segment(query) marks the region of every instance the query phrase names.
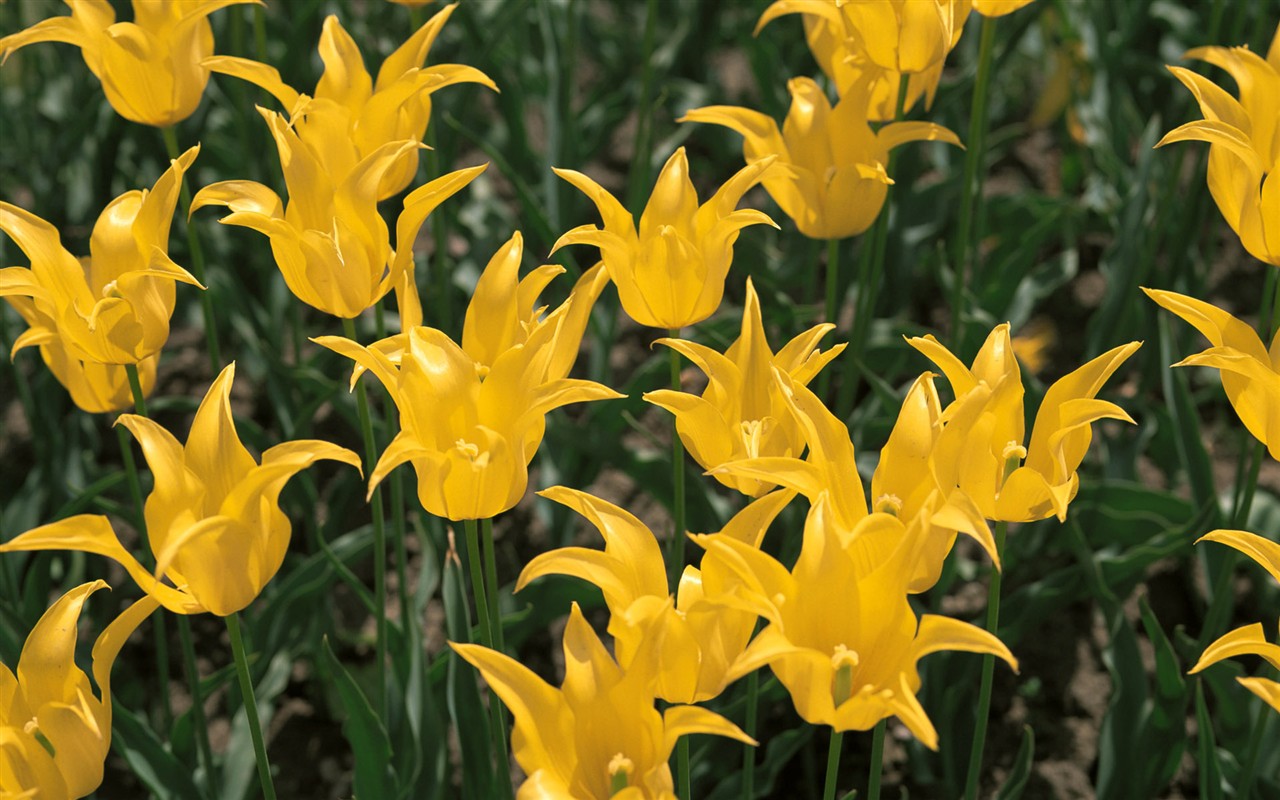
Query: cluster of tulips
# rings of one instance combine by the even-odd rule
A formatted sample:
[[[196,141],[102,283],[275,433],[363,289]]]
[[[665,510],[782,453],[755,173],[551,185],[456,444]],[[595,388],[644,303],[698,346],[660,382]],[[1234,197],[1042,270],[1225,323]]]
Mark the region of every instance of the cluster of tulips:
[[[430,213],[485,172],[486,164],[447,173],[407,192],[392,235],[377,206],[415,184],[434,91],[463,82],[499,89],[488,76],[467,65],[423,65],[454,7],[443,8],[369,75],[358,45],[334,16],[325,21],[318,51],[325,70],[311,95],[295,90],[269,64],[214,54],[208,14],[243,0],[136,1],[134,22],[117,22],[106,0],[83,0],[62,16],[0,39],[0,53],[47,40],[77,45],[114,108],[128,120],[165,129],[172,163],[150,190],[129,192],[111,201],[94,226],[87,259],[66,251],[55,228],[31,212],[0,201],[0,226],[32,264],[0,270],[0,292],[29,324],[13,351],[34,346],[77,405],[90,414],[130,410],[115,421],[140,444],[155,486],[140,508],[150,552],[145,563],[124,547],[106,516],[78,515],[38,527],[0,545],[0,552],[73,549],[118,561],[145,594],[99,635],[92,656],[97,695],[73,661],[78,617],[97,580],[59,598],[32,630],[15,673],[0,666],[0,795],[79,798],[98,787],[111,738],[110,668],[133,630],[159,607],[179,617],[207,612],[226,618],[266,796],[275,797],[237,617],[282,567],[292,528],[277,499],[290,477],[324,459],[364,469],[374,519],[376,596],[386,598],[383,479],[410,463],[423,510],[464,526],[480,641],[450,644],[489,684],[497,773],[507,775],[504,704],[514,717],[510,750],[525,777],[519,797],[635,800],[689,797],[688,734],[717,734],[754,746],[752,732],[701,706],[746,677],[754,710],[757,670],[768,665],[806,722],[832,728],[826,795],[834,798],[842,732],[875,730],[873,763],[890,717],[934,750],[939,737],[918,699],[920,658],[945,649],[986,654],[968,793],[976,792],[995,657],[1017,667],[989,612],[986,627],[916,610],[910,597],[933,588],[960,533],[972,538],[991,559],[991,611],[998,609],[1000,559],[1009,524],[1067,516],[1096,421],[1131,419],[1098,393],[1140,343],[1121,344],[1065,375],[1046,391],[1028,436],[1022,378],[1009,325],[995,326],[970,365],[931,335],[906,341],[934,367],[912,382],[865,491],[847,428],[814,381],[846,347],[818,344],[836,328],[836,241],[866,232],[885,217],[892,149],[914,139],[961,143],[947,128],[901,117],[919,103],[927,107],[971,9],[990,18],[1014,11],[1031,0],[885,0],[875,3],[779,0],[759,20],[802,14],[808,44],[839,100],[809,77],[791,80],[792,108],[783,124],[753,110],[718,105],[690,110],[683,120],[723,125],[743,134],[746,166],[700,204],[683,148],[665,162],[639,221],[590,176],[566,168],[555,172],[593,201],[602,221],[568,230],[554,246],[588,245],[601,256],[554,309],[538,298],[566,269],[543,265],[522,276],[523,239],[516,231],[484,267],[467,308],[460,342],[423,321],[413,244]],[[264,233],[286,285],[299,300],[344,322],[346,335],[311,340],[351,360],[366,456],[317,439],[280,442],[256,458],[241,443],[230,406],[235,364],[223,367],[194,415],[185,443],[145,415],[180,282],[201,289],[204,265],[187,270],[168,257],[169,225],[199,146],[179,154],[172,126],[196,109],[211,72],[256,84],[283,109],[258,108],[278,151],[287,199],[262,184],[234,178],[203,187],[182,208],[226,207],[222,222]],[[570,575],[600,587],[608,609],[612,654],[575,604],[564,632],[564,682],[557,689],[505,652],[491,520],[524,499],[549,412],[567,404],[622,397],[604,384],[570,377],[596,300],[611,282],[634,321],[666,332],[674,385],[643,398],[674,416],[675,530],[655,533],[625,508],[566,485],[537,493],[582,515],[602,536],[604,549],[569,547],[540,554],[523,567],[515,590],[548,575]],[[1280,266],[1276,184],[1271,180],[1280,53],[1263,60],[1246,50],[1211,48],[1192,54],[1229,69],[1243,88],[1240,102],[1195,73],[1173,68],[1200,101],[1206,117],[1165,137],[1211,141],[1209,187],[1251,253]],[[738,339],[722,352],[679,334],[719,310],[740,231],[773,219],[738,203],[760,184],[803,235],[830,241],[826,320],[774,350],[749,277]],[[1280,366],[1249,326],[1202,302],[1165,291],[1150,296],[1194,325],[1216,346],[1182,363],[1219,367],[1228,396],[1251,434],[1280,451],[1280,417],[1273,406]],[[685,450],[710,478],[746,497],[720,532],[686,535],[683,502]],[[769,525],[799,493],[809,501],[798,559],[787,565],[761,548]],[[1280,663],[1258,624],[1219,638],[1194,669],[1248,651]],[[398,412],[398,430],[379,455],[363,374],[380,382]],[[393,295],[401,331],[365,345],[357,341],[354,320]],[[1242,530],[1208,535],[1251,555],[1280,579],[1280,546]],[[680,391],[681,356],[706,375],[701,394]],[[1280,710],[1280,683],[1245,678],[1246,685]],[[861,296],[851,356],[862,346],[871,305]],[[385,684],[387,629],[379,618],[377,668]],[[696,565],[685,562],[686,537],[702,551]],[[212,349],[217,308],[203,307]]]

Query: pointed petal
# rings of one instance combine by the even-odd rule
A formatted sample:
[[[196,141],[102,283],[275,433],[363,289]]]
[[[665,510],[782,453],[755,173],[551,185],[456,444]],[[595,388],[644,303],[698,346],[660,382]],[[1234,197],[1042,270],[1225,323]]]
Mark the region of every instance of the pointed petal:
[[[1187,673],[1195,674],[1222,660],[1242,655],[1254,655],[1264,658],[1272,667],[1280,668],[1280,645],[1271,644],[1267,640],[1261,624],[1257,623],[1238,628],[1220,637],[1207,647],[1195,665]]]
[[[706,734],[720,736],[736,740],[753,746],[758,744],[754,739],[724,717],[707,709],[691,705],[677,705],[668,708],[663,714],[664,732],[663,750],[660,755],[661,760],[668,758],[675,747],[678,740],[681,736],[692,734]]]
[[[1195,542],[1208,541],[1222,543],[1243,553],[1264,568],[1275,580],[1280,581],[1280,544],[1258,535],[1245,531],[1239,530],[1217,529],[1200,538]]]

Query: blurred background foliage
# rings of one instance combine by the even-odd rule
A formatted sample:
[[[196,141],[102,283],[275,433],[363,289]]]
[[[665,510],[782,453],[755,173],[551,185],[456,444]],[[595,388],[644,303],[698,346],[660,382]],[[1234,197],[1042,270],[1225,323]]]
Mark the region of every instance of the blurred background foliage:
[[[1204,146],[1152,147],[1166,131],[1197,116],[1190,96],[1165,69],[1192,46],[1242,44],[1264,53],[1280,20],[1280,1],[1042,0],[998,22],[979,236],[982,274],[960,356],[970,358],[991,326],[1009,320],[1031,347],[1022,353],[1031,410],[1049,382],[1090,357],[1132,338],[1146,341],[1110,388],[1138,425],[1100,425],[1069,520],[1020,525],[1009,538],[1002,637],[1022,660],[1021,675],[998,671],[985,791],[1008,797],[1228,797],[1260,703],[1234,683],[1232,663],[1189,679],[1206,608],[1206,572],[1217,569],[1223,549],[1191,547],[1194,538],[1231,520],[1250,446],[1212,374],[1167,369],[1199,344],[1192,330],[1160,318],[1137,287],[1173,288],[1255,320],[1269,270],[1248,258],[1213,206],[1204,183]],[[741,166],[741,138],[718,127],[674,123],[688,108],[724,102],[784,117],[789,77],[818,74],[794,16],[751,35],[765,1],[463,0],[429,57],[479,67],[500,85],[500,95],[469,84],[438,91],[418,184],[449,170],[491,160],[489,172],[432,217],[420,238],[418,274],[428,323],[456,336],[479,269],[516,228],[525,233],[527,265],[560,260],[573,276],[590,265],[582,249],[547,255],[559,233],[597,218],[586,198],[551,174],[552,165],[586,171],[638,212],[661,163],[682,144],[703,197]],[[449,728],[450,708],[476,702],[470,677],[446,657],[444,638],[468,620],[446,618],[440,593],[461,592],[443,524],[411,516],[406,569],[393,578],[394,703],[391,720],[370,719],[359,689],[371,676],[370,526],[361,487],[330,466],[315,469],[284,494],[296,536],[286,566],[246,616],[282,797],[348,797],[361,760],[386,751],[399,797],[479,796],[489,776],[460,774],[455,764],[478,731]],[[12,57],[0,71],[0,196],[57,224],[70,250],[85,252],[92,220],[112,196],[151,183],[168,161],[159,131],[119,119],[73,47],[41,44]],[[197,212],[224,357],[238,361],[235,406],[242,436],[258,451],[283,438],[318,437],[360,449],[346,362],[305,339],[339,332],[338,322],[304,307],[287,292],[261,236],[221,225]],[[865,374],[847,424],[869,468],[887,436],[904,389],[926,365],[901,337],[949,330],[950,238],[956,226],[963,151],[916,143],[895,158],[885,273],[866,350],[836,360],[832,397],[850,383],[849,360]],[[657,334],[628,321],[608,289],[596,309],[578,370],[630,396],[553,415],[531,482],[589,489],[631,509],[663,535],[670,529],[669,421],[640,398],[666,381],[665,355],[648,347]],[[110,418],[78,412],[32,350],[0,363],[0,540],[76,512],[133,517]],[[158,691],[153,637],[145,634],[118,666],[116,751],[98,797],[198,797],[190,716],[175,659],[168,696]],[[305,92],[322,71],[316,49],[324,16],[337,13],[374,67],[429,14],[377,0],[275,0],[263,12],[237,5],[212,15],[218,53],[264,59]],[[513,597],[508,589],[533,553],[590,538],[564,507],[530,498],[496,522],[508,644],[543,676],[557,678],[559,630],[572,599],[603,621],[599,592],[574,580],[547,579]],[[740,239],[722,310],[692,335],[719,348],[736,337],[745,276],[753,276],[775,346],[821,315],[821,246],[799,235],[758,188],[745,201],[772,213],[783,230],[751,229]],[[934,755],[891,725],[886,782],[918,797],[956,794],[970,742],[979,658],[944,652],[925,661],[922,700],[941,732],[942,750]],[[200,141],[193,186],[235,177],[282,184],[274,149],[254,105],[276,103],[250,86],[215,74],[199,111],[177,129],[183,147]],[[96,630],[137,590],[100,559],[62,552],[0,558],[0,660],[13,665],[25,635],[57,591],[104,576],[117,590],[90,604]],[[246,798],[254,789],[253,758],[220,625],[194,619],[224,798]],[[800,722],[776,681],[763,681],[759,796],[784,797],[817,780],[824,740]],[[182,430],[213,375],[205,357],[199,299],[184,287],[151,407],[162,424]],[[950,59],[933,109],[910,114],[967,134],[978,40],[976,16]],[[961,547],[922,606],[975,620],[983,609],[979,554]],[[697,739],[695,793],[715,800],[738,796],[734,745]],[[738,501],[695,470],[688,483],[690,529],[717,530]],[[1237,584],[1236,623],[1275,619],[1280,591],[1252,566]],[[1267,461],[1247,528],[1266,535],[1280,533],[1280,470]],[[0,34],[66,10],[54,0],[0,2]],[[855,295],[856,241],[843,243],[840,330],[829,341],[847,341]],[[765,546],[794,556],[804,508],[791,508],[775,524]],[[1280,796],[1280,750],[1271,739],[1260,760],[1261,796]],[[856,735],[843,771],[864,776],[870,737]],[[0,347],[7,351],[23,323],[7,306],[0,313]],[[185,264],[184,221],[175,220],[170,253]],[[731,718],[741,717],[741,692],[730,690],[717,706]],[[24,263],[15,245],[0,236],[0,266]]]

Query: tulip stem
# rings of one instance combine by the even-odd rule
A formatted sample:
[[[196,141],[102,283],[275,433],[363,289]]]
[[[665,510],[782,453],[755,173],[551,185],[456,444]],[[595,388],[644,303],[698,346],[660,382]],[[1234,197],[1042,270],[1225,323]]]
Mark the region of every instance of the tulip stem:
[[[276,796],[260,722],[253,684],[251,678],[238,613],[233,613],[225,618],[233,653],[245,711],[255,752],[257,768],[265,800],[275,800]]]
[[[983,657],[979,699],[966,781],[965,800],[976,800],[988,722],[994,671],[994,656],[986,653]],[[993,564],[990,573],[986,630],[994,635],[998,627],[1002,576],[1000,568]],[[1008,527],[1008,522],[999,521],[993,533],[997,556],[1002,556]]]
[[[217,797],[219,793],[216,784],[217,777],[203,705],[192,633],[189,617],[184,615],[177,615],[177,625],[183,653],[184,669],[192,694],[191,718],[200,757],[205,771],[205,785],[210,796]]]
[[[206,288],[201,293],[201,300],[209,358],[212,370],[215,374],[220,371],[221,361],[214,311],[213,299],[206,279],[203,249],[196,228],[190,223],[191,211],[191,195],[184,173],[180,182],[180,193],[182,208],[186,221],[186,233],[191,263],[191,274]],[[169,159],[176,160],[180,157],[180,152],[174,127],[170,126],[161,129]]]
[[[828,752],[826,773],[824,787],[823,800],[835,800],[837,788],[841,744],[843,733],[833,727],[831,734]]]
[[[984,153],[988,114],[987,107],[988,88],[993,52],[995,25],[991,17],[982,16],[978,62],[962,181],[956,244],[952,254],[953,276],[953,295],[951,328],[953,349],[961,349],[963,341],[966,279],[972,267],[976,278],[976,266],[973,262],[972,239],[975,209],[981,201],[980,184],[978,169]]]
[[[1251,798],[1253,785],[1256,778],[1256,769],[1261,745],[1272,716],[1271,709],[1264,704],[1258,711],[1251,734],[1247,752],[1241,770],[1241,777],[1236,792],[1236,796],[1242,798]]]
[[[747,677],[746,716],[744,730],[748,736],[755,738],[757,726],[757,721],[759,686],[759,670],[753,670]],[[755,800],[754,779],[755,745],[743,744],[743,789],[742,796],[743,800]]]
[[[838,324],[837,317],[838,313],[837,302],[839,263],[839,240],[834,238],[827,241],[827,250],[825,288],[824,322]],[[830,381],[830,372],[826,370],[819,374],[818,396],[826,402]]]
[[[691,788],[691,774],[690,759],[689,736],[685,735],[680,737],[677,744],[677,769],[679,784],[679,800],[694,800]]]
[[[672,429],[672,452],[674,484],[673,517],[673,534],[669,543],[667,556],[669,564],[669,585],[673,591],[678,587],[683,568],[685,549],[685,478],[684,449],[675,420],[673,416]],[[679,354],[674,348],[668,348],[671,386],[673,390],[679,391],[681,387]],[[679,329],[671,329],[668,334],[672,338],[679,338]]]
[[[407,564],[408,558],[406,546],[407,532],[404,498],[403,470],[396,469],[389,476],[392,513],[394,529],[393,534],[396,557],[396,570],[399,589],[399,605],[401,617],[401,625],[405,628],[413,622],[412,618],[411,591],[407,574]],[[383,305],[379,302],[375,307],[376,333],[379,341],[387,337]],[[397,420],[388,412],[384,421],[386,425],[385,435],[388,442],[394,439],[399,426]],[[303,306],[294,304],[295,309]]]
[[[383,719],[387,717],[386,700],[387,624],[386,615],[386,543],[383,505],[381,491],[380,487],[373,489],[370,499],[372,508],[374,543],[374,587],[376,622],[376,642],[377,707]],[[366,388],[364,382],[357,382],[356,387],[358,414],[365,446],[365,475],[371,475],[377,460],[377,454]],[[344,335],[353,342],[357,341],[354,319],[343,318]]]
[[[480,644],[490,649],[495,649],[493,630],[486,590],[477,519],[466,519],[464,523],[468,564],[479,626],[478,637]],[[495,693],[490,692],[491,739],[494,751],[499,754],[499,777],[506,776],[506,781],[499,781],[510,789],[506,729],[500,700]]]
[[[884,742],[887,724],[887,719],[882,719],[876,725],[873,732],[872,746],[870,758],[868,786],[867,800],[879,800],[880,796],[883,759]]]
[[[504,637],[501,621],[499,603],[499,587],[496,568],[496,555],[493,534],[493,523],[491,517],[480,520],[481,536],[484,550],[485,586],[491,632],[492,648],[500,652],[504,649]]]

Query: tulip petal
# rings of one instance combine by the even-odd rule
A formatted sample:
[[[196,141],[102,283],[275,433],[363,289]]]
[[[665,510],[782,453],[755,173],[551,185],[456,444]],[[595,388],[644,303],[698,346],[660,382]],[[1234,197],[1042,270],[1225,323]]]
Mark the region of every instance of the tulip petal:
[[[938,748],[938,736],[935,728],[908,683],[906,673],[899,673],[899,688],[888,702],[893,713],[922,744],[936,752]]]
[[[948,128],[934,123],[915,121],[889,123],[878,130],[876,136],[877,143],[887,151],[891,150],[904,143],[915,141],[937,141],[963,147],[957,135]]]
[[[666,760],[674,749],[678,740],[682,736],[692,734],[706,734],[727,737],[753,746],[758,745],[757,741],[721,715],[699,706],[687,705],[670,706],[663,714],[664,732],[663,749],[660,754],[660,759]]]
[[[1201,537],[1195,542],[1208,541],[1222,543],[1242,552],[1266,570],[1275,580],[1280,581],[1280,544],[1258,535],[1245,531],[1237,530],[1217,529]]]
[[[619,559],[597,550],[575,547],[565,547],[537,555],[521,571],[514,591],[519,592],[534,580],[549,575],[562,575],[574,577],[584,580],[600,588],[610,609],[625,610],[633,598],[641,594],[626,582],[626,578],[622,573],[628,569]]]
[[[43,614],[31,631],[22,649],[16,672],[18,681],[29,705],[35,710],[46,703],[57,702],[66,703],[75,699],[78,688],[88,689],[87,677],[75,666],[75,647],[78,636],[78,622],[84,602],[93,592],[108,587],[104,581],[96,580],[76,587],[65,594]]]
[[[1273,709],[1280,712],[1280,683],[1262,677],[1237,677],[1237,682],[1256,695],[1269,705]]]
[[[1280,646],[1267,642],[1261,623],[1256,623],[1238,628],[1222,636],[1206,647],[1197,663],[1187,673],[1195,674],[1222,660],[1242,655],[1253,655],[1261,657],[1273,667],[1280,668]]]
[[[244,58],[228,56],[213,56],[203,60],[202,66],[213,72],[224,74],[247,81],[261,88],[276,98],[286,110],[293,109],[300,99],[299,92],[284,83],[277,69],[266,64]]]
[[[585,174],[573,170],[553,168],[554,174],[566,181],[588,196],[596,206],[602,218],[606,230],[616,234],[635,231],[635,222],[633,217],[614,196]],[[567,233],[552,248],[553,253],[566,242]]]
[[[993,634],[974,625],[944,616],[925,614],[921,618],[913,646],[913,658],[917,660],[932,653],[943,651],[961,651],[994,655],[1005,661],[1014,671],[1018,672],[1018,662],[1006,645]]]
[[[639,596],[648,595],[667,597],[668,589],[665,566],[661,550],[653,533],[634,515],[618,506],[588,493],[562,486],[554,486],[537,493],[542,497],[570,508],[587,519],[605,540],[607,554],[616,562],[619,577],[625,587],[629,587],[628,602]],[[592,578],[579,576],[594,583]]]

